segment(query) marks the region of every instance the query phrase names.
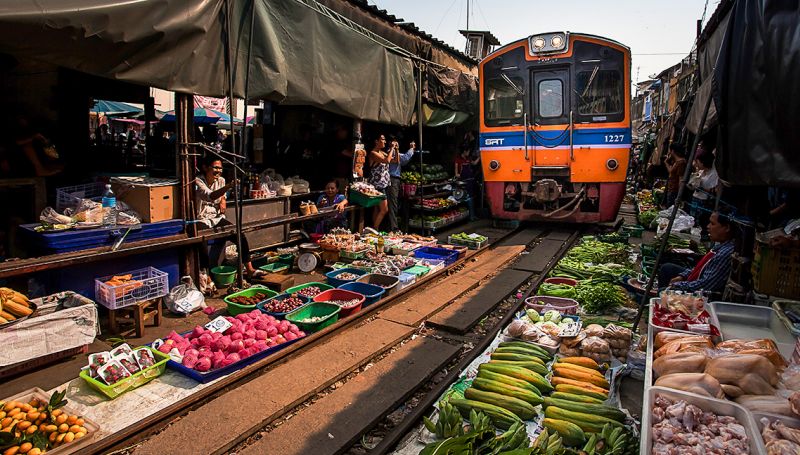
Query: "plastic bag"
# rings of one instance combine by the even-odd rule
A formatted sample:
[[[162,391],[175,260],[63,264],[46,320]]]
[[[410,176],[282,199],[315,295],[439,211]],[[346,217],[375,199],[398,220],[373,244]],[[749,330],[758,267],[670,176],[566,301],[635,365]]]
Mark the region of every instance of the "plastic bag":
[[[199,279],[200,291],[205,295],[213,295],[216,291],[216,285],[210,277],[206,269],[202,269],[199,274]]]
[[[56,210],[51,207],[47,207],[40,213],[40,222],[48,224],[71,224],[73,221],[71,217],[65,215],[59,214]]]
[[[203,294],[195,286],[190,276],[185,276],[181,278],[181,284],[173,287],[165,298],[165,302],[168,309],[174,313],[185,315],[197,310],[206,308],[206,306]]]
[[[230,264],[236,263],[238,259],[238,252],[236,244],[230,244],[225,249],[225,261]]]

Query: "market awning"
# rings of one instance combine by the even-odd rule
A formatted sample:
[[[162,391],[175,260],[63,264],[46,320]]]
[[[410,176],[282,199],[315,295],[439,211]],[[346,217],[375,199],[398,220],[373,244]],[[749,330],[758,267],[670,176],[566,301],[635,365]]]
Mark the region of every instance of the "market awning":
[[[229,94],[226,67],[225,0],[140,0],[133,2],[110,0],[6,0],[0,10],[0,51],[22,58],[38,59],[86,73],[179,92],[221,97]],[[263,98],[288,104],[316,106],[329,111],[366,120],[404,125],[409,124],[414,110],[416,88],[412,61],[392,51],[337,21],[315,0],[256,0],[252,2],[232,2],[230,38],[233,51],[234,96],[244,98],[248,51],[252,46],[249,98]],[[255,27],[250,44],[251,5],[255,5]]]
[[[89,111],[96,114],[112,115],[135,114],[143,113],[143,109],[137,107],[126,103],[113,101],[99,100],[95,100],[95,104]]]
[[[467,120],[470,116],[470,114],[465,112],[455,111],[444,108],[429,105],[425,104],[423,107],[423,113],[424,117],[423,121],[423,125],[427,127],[434,127],[460,124]]]
[[[203,124],[230,123],[230,117],[228,114],[214,110],[205,108],[195,108],[193,114],[195,123]],[[168,111],[161,119],[162,122],[175,122],[175,111]],[[235,118],[233,120],[235,124],[240,124],[242,123],[241,119]]]
[[[714,75],[714,94],[721,130],[716,167],[722,179],[740,185],[780,186],[800,188],[800,154],[797,149],[800,142],[800,129],[796,126],[800,115],[800,89],[798,89],[797,76],[800,72],[800,33],[798,27],[797,2],[766,2],[754,0],[737,0],[733,6]]]

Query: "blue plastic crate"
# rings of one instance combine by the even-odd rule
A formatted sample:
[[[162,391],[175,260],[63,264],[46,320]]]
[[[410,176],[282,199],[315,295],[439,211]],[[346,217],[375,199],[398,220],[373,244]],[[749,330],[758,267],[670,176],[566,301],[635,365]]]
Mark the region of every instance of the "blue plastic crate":
[[[368,272],[364,270],[355,268],[348,267],[332,271],[325,274],[327,278],[328,283],[333,286],[338,287],[349,282],[354,281],[359,277],[367,274]],[[358,276],[351,280],[344,280],[336,278],[339,275],[346,272],[352,273]]]
[[[279,345],[268,348],[255,354],[230,365],[207,372],[201,372],[187,367],[171,359],[167,363],[168,368],[172,369],[201,383],[206,383],[241,369],[254,363],[276,352],[281,350],[298,341],[305,337],[301,337],[294,340],[288,341]],[[183,334],[190,332],[184,332]]]
[[[35,254],[52,254],[76,251],[105,246],[111,246],[120,236],[124,235],[128,227],[124,226],[117,226],[113,228],[102,228],[79,230],[71,230],[55,232],[37,232],[33,229],[41,225],[37,223],[21,225],[22,231],[27,238],[28,244]],[[184,220],[169,220],[155,223],[142,223],[128,233],[123,243],[132,242],[180,234],[184,229]]]
[[[376,285],[354,281],[355,282],[350,282],[340,286],[339,289],[347,290],[365,295],[365,301],[362,306],[367,306],[376,302],[382,298],[386,291],[384,288]]]
[[[447,266],[455,262],[458,258],[458,252],[452,250],[434,247],[422,247],[413,252],[414,257],[422,259],[426,259],[443,260]]]

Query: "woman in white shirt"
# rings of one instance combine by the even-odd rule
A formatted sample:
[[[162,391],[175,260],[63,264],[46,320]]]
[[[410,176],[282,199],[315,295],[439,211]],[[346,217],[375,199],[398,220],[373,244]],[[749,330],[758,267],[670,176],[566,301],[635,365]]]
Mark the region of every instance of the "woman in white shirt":
[[[222,161],[212,156],[207,156],[204,161],[203,168],[203,174],[195,178],[195,205],[197,212],[197,219],[210,228],[221,228],[233,224],[224,217],[227,208],[226,193],[234,186],[235,182],[227,183],[222,175]],[[250,259],[250,249],[246,237],[242,234],[242,260],[247,272],[251,276],[262,275],[266,272],[254,269]],[[212,245],[209,255],[212,260],[222,254],[225,243]],[[232,237],[235,239],[235,232]]]
[[[689,183],[689,187],[694,190],[692,198],[692,214],[696,220],[696,225],[701,226],[704,230],[714,206],[714,201],[719,185],[719,179],[718,174],[714,166],[714,156],[712,152],[705,151],[697,156],[694,161],[694,167],[696,171],[691,178]]]

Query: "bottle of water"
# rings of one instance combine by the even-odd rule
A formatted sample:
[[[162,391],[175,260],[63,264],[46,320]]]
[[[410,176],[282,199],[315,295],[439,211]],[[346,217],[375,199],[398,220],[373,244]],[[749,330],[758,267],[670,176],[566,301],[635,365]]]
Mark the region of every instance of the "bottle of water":
[[[116,225],[117,218],[116,199],[115,195],[112,190],[110,184],[105,184],[105,190],[102,197],[103,219],[103,225],[107,227],[112,227]]]

